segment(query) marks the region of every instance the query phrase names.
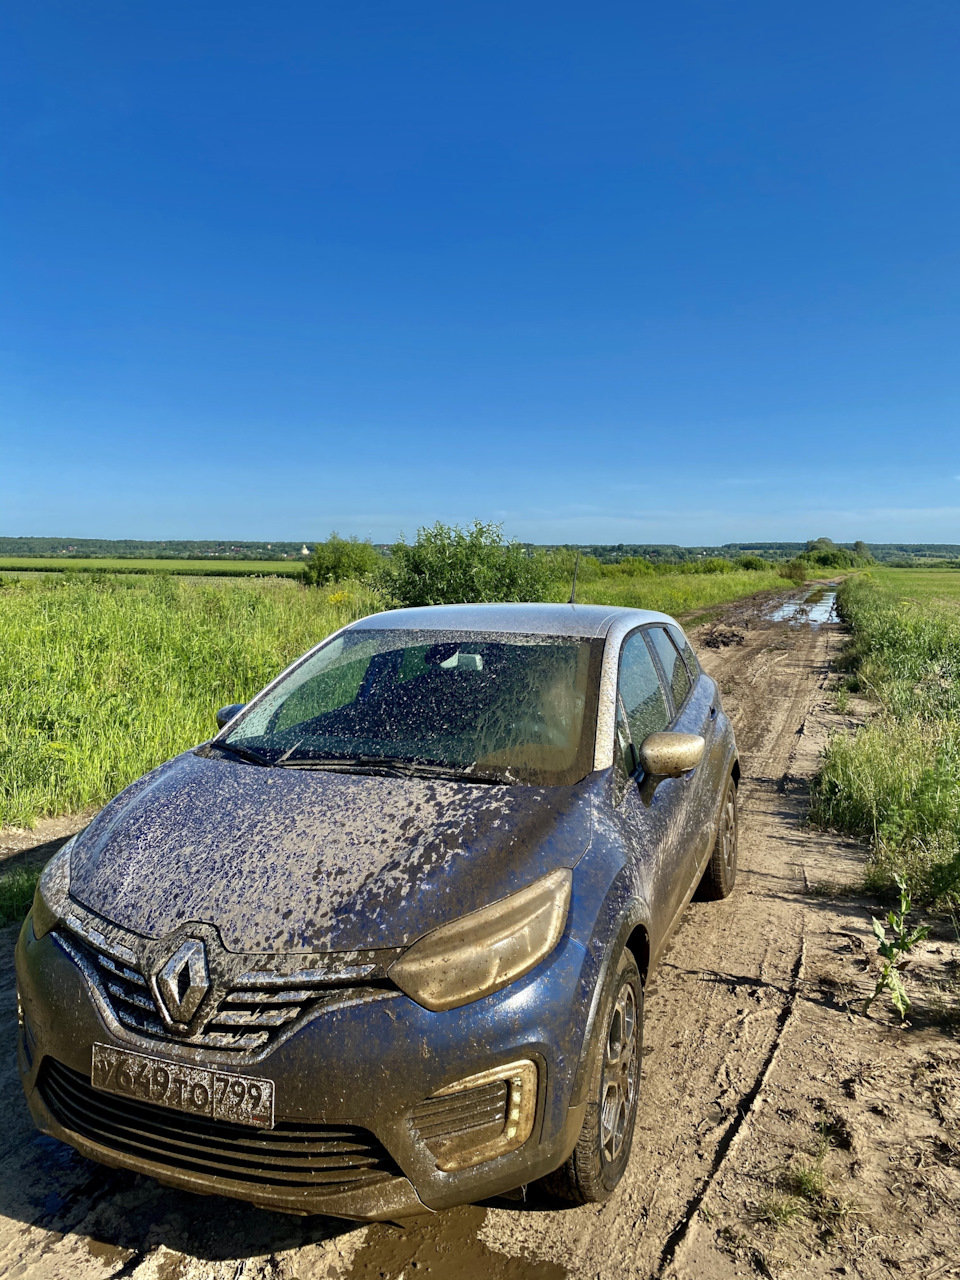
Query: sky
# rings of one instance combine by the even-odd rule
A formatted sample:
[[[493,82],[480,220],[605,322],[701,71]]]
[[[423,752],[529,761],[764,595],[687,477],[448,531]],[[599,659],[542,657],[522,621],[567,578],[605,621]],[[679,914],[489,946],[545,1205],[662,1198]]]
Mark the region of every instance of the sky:
[[[698,3],[367,2],[54,3],[13,0],[0,19],[0,535],[318,540],[333,530],[386,542],[435,521],[501,520],[508,535],[539,542],[708,542],[815,538],[960,542],[960,10],[954,0]]]

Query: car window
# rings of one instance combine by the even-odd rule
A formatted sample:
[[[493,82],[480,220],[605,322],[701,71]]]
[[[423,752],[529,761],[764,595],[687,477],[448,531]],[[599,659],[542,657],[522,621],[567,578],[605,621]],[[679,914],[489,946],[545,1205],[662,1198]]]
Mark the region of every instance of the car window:
[[[358,629],[341,635],[314,653],[259,699],[222,741],[254,751],[269,762],[292,767],[326,760],[433,765],[533,785],[569,785],[585,777],[592,767],[602,642],[557,636],[456,632]]]
[[[672,693],[675,708],[679,709],[688,694],[691,684],[690,678],[679,651],[663,627],[653,627],[646,633],[653,644],[664,668]]]
[[[648,734],[665,730],[669,720],[669,714],[665,697],[655,665],[641,633],[637,632],[626,639],[621,652],[619,682],[619,691],[634,744],[639,746]]]
[[[685,660],[687,668],[692,680],[696,681],[701,669],[699,662],[693,649],[689,642],[678,627],[670,626],[666,629],[681,651]]]

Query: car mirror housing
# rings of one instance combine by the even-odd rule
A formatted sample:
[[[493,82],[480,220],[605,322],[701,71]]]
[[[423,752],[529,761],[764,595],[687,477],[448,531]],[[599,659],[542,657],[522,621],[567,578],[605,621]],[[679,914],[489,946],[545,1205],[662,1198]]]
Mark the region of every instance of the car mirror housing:
[[[216,720],[218,728],[222,730],[239,712],[243,710],[246,704],[233,704],[219,708],[216,713]]]
[[[640,765],[646,775],[656,777],[678,777],[698,766],[704,754],[706,740],[700,735],[677,732],[656,732],[647,736],[641,744],[638,753]]]

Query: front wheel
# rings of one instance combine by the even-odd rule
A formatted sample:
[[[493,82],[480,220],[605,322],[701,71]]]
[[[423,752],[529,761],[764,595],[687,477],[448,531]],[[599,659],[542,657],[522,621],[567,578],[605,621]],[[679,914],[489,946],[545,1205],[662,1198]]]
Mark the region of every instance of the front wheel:
[[[608,1198],[620,1181],[626,1168],[631,1150],[638,1106],[642,1042],[643,992],[638,970],[631,954],[625,951],[620,960],[615,979],[598,1027],[600,1033],[593,1045],[589,1099],[581,1132],[573,1152],[564,1165],[544,1181],[549,1190],[560,1199],[572,1205],[602,1202]]]
[[[726,898],[734,888],[737,870],[738,820],[737,795],[736,785],[732,776],[727,779],[716,841],[709,864],[704,874],[702,882],[706,897],[714,899]]]

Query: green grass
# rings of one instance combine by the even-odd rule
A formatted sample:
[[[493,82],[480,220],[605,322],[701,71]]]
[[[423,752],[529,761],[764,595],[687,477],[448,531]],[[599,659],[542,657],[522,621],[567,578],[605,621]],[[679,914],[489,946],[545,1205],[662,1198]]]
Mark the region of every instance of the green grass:
[[[29,826],[43,816],[73,812],[101,804],[162,761],[213,735],[217,707],[247,700],[297,656],[345,623],[383,607],[371,591],[355,583],[307,589],[281,579],[262,578],[229,582],[146,575],[30,575],[0,581],[0,825]],[[786,584],[774,573],[741,571],[712,574],[649,574],[587,582],[577,591],[580,601],[646,607],[679,614]],[[553,597],[564,600],[570,587],[558,583]]]
[[[870,578],[887,593],[916,603],[928,605],[940,605],[950,608],[960,607],[960,569],[900,569],[877,566],[870,569]]]
[[[623,578],[609,577],[578,583],[577,600],[581,603],[594,603],[656,610],[678,616],[726,603],[766,590],[783,590],[791,586],[775,571],[737,571],[712,574],[668,573],[647,574]],[[554,598],[559,600],[568,598],[570,589],[567,585],[566,594],[556,591]]]
[[[838,593],[838,606],[854,632],[846,657],[857,691],[877,704],[877,712],[855,736],[837,735],[830,740],[815,787],[813,815],[820,823],[868,840],[872,850],[867,882],[874,888],[889,888],[898,874],[905,878],[916,901],[960,901],[960,573],[949,570],[875,570],[844,582]]]
[[[25,572],[150,574],[167,573],[179,576],[295,576],[304,567],[297,561],[220,560],[216,559],[190,560],[185,559],[79,558],[8,557],[0,559],[0,573],[16,573]]]
[[[0,925],[6,925],[23,919],[31,906],[37,882],[41,873],[41,868],[30,868],[18,867],[11,870],[5,870],[0,866]]]
[[[123,576],[100,581],[19,579],[0,589],[0,824],[30,825],[40,816],[75,811],[102,803],[151,767],[215,733],[214,712],[219,706],[246,700],[298,655],[348,621],[378,609],[369,593],[345,583],[334,589],[298,589],[283,581],[202,584],[169,577]]]

